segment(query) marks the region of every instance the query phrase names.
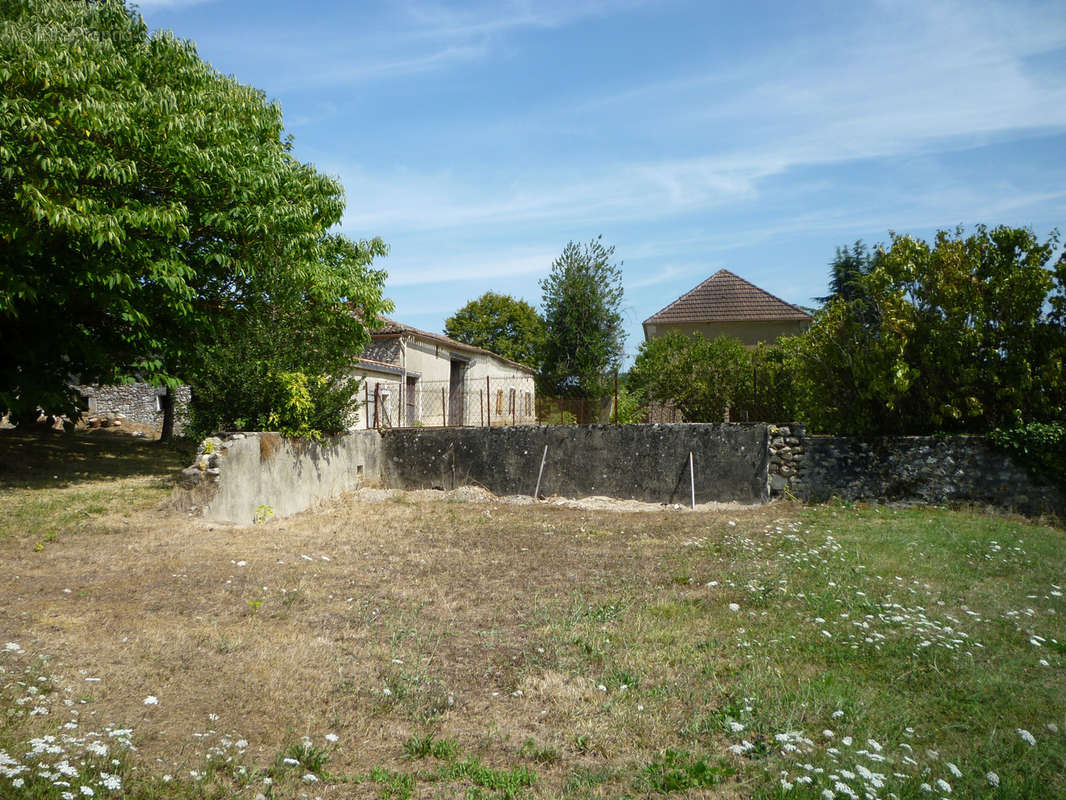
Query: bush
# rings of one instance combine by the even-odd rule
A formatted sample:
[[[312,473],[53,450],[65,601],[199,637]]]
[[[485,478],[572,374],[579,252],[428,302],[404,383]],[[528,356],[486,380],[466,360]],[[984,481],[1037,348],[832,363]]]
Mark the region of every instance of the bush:
[[[996,446],[1006,451],[1037,474],[1066,489],[1066,426],[1062,423],[1030,423],[1006,429],[994,429],[987,438]]]

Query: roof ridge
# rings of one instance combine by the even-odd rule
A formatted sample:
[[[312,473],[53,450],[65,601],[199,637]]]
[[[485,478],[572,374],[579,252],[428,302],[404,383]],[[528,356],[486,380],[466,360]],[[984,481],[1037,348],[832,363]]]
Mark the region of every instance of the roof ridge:
[[[810,315],[794,304],[788,302],[727,269],[722,268],[690,290],[645,320],[644,324],[663,322],[695,322],[759,320],[809,319]]]
[[[453,346],[465,351],[486,354],[509,364],[530,372],[535,371],[529,366],[505,357],[487,349],[456,340],[446,335],[424,330],[416,327],[378,314],[378,319],[384,323],[386,328],[391,327],[398,330],[393,331],[378,329],[370,331],[371,336],[398,336],[406,333],[421,336]]]
[[[724,268],[720,269],[688,291],[649,317],[645,322],[647,322],[677,304],[712,280],[720,274],[724,273],[736,276]]]

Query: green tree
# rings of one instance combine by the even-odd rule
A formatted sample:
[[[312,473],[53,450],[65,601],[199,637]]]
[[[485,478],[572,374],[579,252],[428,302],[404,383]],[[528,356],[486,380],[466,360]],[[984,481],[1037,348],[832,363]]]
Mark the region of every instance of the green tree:
[[[829,295],[815,299],[823,304],[835,299],[847,301],[859,300],[866,296],[862,286],[861,279],[872,271],[878,258],[879,247],[871,252],[862,241],[858,240],[851,246],[837,247],[834,259],[830,264]]]
[[[150,33],[139,15],[116,0],[74,3],[63,0],[0,0],[0,355],[0,405],[17,411],[40,404],[51,410],[74,410],[70,379],[105,382],[135,378],[170,387],[183,380],[194,383],[220,327],[231,332],[269,307],[277,324],[320,322],[326,339],[345,337],[345,347],[356,353],[369,334],[352,309],[369,319],[385,307],[381,297],[384,274],[369,267],[372,256],[385,250],[380,240],[356,244],[328,232],[341,219],[344,192],[336,181],[295,160],[283,132],[281,110],[258,91],[216,72],[198,57],[194,45],[164,32]],[[344,370],[352,355],[331,361],[333,370]],[[297,309],[311,307],[310,318]]]
[[[917,433],[935,431],[981,431],[1023,423],[1062,420],[1066,407],[1066,260],[1053,261],[1058,245],[1057,233],[1041,243],[1030,229],[978,226],[970,237],[961,230],[939,232],[931,244],[915,238],[892,234],[892,246],[878,256],[875,267],[859,281],[866,300],[832,299],[820,312],[794,351],[799,369],[797,390],[806,416],[820,428],[848,433]]]
[[[498,294],[490,291],[466,304],[445,322],[445,332],[448,336],[465,343],[486,349],[511,360],[535,368],[539,366],[545,333],[543,320],[532,305],[510,296]]]
[[[550,395],[580,397],[593,399],[604,397],[612,390],[613,382],[606,377],[620,366],[625,338],[621,308],[623,295],[620,266],[611,263],[615,249],[604,245],[600,236],[586,244],[568,243],[559,258],[553,262],[550,274],[540,282],[543,295],[542,303],[546,332],[540,375],[541,391]]]
[[[628,377],[627,387],[641,396],[645,401],[671,405],[677,408],[688,422],[721,422],[749,379],[751,368],[751,357],[738,339],[724,336],[708,339],[699,334],[691,335],[672,332],[642,343]]]

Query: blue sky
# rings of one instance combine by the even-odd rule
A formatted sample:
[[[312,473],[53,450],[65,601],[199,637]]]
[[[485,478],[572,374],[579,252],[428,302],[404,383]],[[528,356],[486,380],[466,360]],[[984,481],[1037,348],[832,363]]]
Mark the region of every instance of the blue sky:
[[[928,237],[938,228],[979,223],[1029,225],[1042,236],[1066,221],[1066,2],[1047,2],[711,2],[421,2],[275,2],[268,0],[146,0],[138,4],[149,25],[195,41],[202,58],[281,103],[297,157],[341,179],[349,200],[342,230],[353,238],[383,237],[389,244],[387,294],[396,302],[395,318],[437,332],[453,311],[488,290],[509,293],[540,306],[540,281],[568,240],[586,241],[601,233],[623,264],[629,354],[642,342],[640,322],[722,267],[793,303],[806,304],[825,292],[827,268],[837,246],[860,238],[871,244],[887,240],[889,230]]]

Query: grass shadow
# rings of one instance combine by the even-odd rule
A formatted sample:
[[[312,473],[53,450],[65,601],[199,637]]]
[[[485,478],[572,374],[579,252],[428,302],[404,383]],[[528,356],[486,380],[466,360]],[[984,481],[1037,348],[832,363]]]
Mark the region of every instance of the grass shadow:
[[[24,431],[9,429],[0,431],[0,488],[41,489],[63,488],[79,483],[139,476],[170,477],[191,461],[195,448],[191,442],[182,441],[166,444],[107,430],[62,432],[56,431]]]

